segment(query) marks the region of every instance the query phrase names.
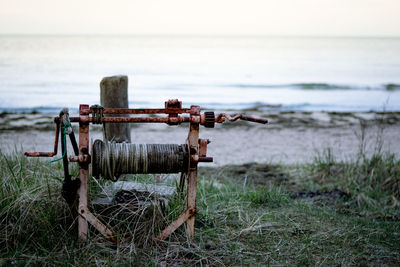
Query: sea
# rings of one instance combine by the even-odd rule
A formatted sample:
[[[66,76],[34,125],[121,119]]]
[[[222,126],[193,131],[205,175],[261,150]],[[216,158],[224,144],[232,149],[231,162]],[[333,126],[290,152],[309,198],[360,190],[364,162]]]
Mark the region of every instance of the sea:
[[[98,104],[100,100],[100,81],[104,76],[125,75],[129,76],[128,99],[131,108],[151,108],[162,107],[167,99],[180,99],[186,107],[195,104],[207,109],[229,110],[246,109],[293,111],[331,111],[335,112],[400,111],[400,38],[300,37],[183,36],[101,36],[1,35],[0,40],[0,112],[27,112],[54,113],[66,106],[76,112],[80,104]]]

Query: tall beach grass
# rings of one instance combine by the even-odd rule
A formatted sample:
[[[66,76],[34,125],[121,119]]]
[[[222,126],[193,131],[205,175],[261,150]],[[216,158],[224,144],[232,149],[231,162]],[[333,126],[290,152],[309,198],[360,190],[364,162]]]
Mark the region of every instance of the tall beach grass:
[[[180,227],[166,242],[154,242],[153,237],[185,209],[184,195],[176,194],[164,210],[150,206],[141,210],[125,205],[114,205],[110,211],[91,207],[95,214],[116,231],[119,242],[117,246],[106,241],[94,228],[90,227],[89,242],[84,244],[77,242],[77,231],[76,212],[67,205],[61,195],[63,172],[61,163],[49,164],[44,160],[26,158],[19,152],[8,154],[0,153],[0,265],[80,266],[187,265],[397,265],[400,259],[400,161],[394,154],[384,153],[379,149],[379,139],[375,143],[378,147],[371,156],[365,153],[365,139],[360,132],[360,153],[353,159],[345,161],[334,157],[329,149],[318,155],[312,163],[300,165],[270,165],[250,164],[228,167],[241,170],[222,173],[220,169],[205,169],[199,175],[195,240],[186,240],[184,229]],[[103,190],[106,182],[92,179],[90,184],[92,195]],[[130,175],[125,179],[151,183],[152,176]],[[71,172],[76,175],[77,169],[71,165]]]

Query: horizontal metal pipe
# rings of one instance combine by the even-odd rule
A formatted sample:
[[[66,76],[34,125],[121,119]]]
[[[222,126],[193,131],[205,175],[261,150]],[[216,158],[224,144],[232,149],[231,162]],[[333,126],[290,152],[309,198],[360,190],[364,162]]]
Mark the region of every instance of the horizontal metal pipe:
[[[190,113],[190,109],[169,108],[167,109],[133,109],[113,108],[104,108],[103,110],[103,114],[175,114]]]
[[[170,120],[176,121],[179,123],[186,122],[190,122],[190,118],[188,117],[177,117],[173,118],[165,117],[155,117],[157,118],[151,117],[102,117],[102,122],[123,123],[168,123],[172,121]]]
[[[53,152],[25,152],[24,155],[30,157],[52,157],[56,154]]]
[[[192,121],[196,118],[185,117],[181,116],[174,117],[169,117],[103,117],[101,122],[122,123],[159,123],[176,124],[189,122],[200,123],[197,121]],[[268,123],[267,119],[256,117],[240,114],[232,117],[227,114],[223,113],[214,118],[216,123],[222,123],[226,120],[233,122],[239,119],[264,124]],[[70,122],[94,122],[93,118],[88,116],[83,116],[79,117],[70,117]],[[55,117],[55,122],[57,122],[61,119],[59,117]],[[204,122],[201,123],[204,124]]]
[[[183,123],[190,122],[190,117],[182,117],[178,116],[180,117],[104,117],[102,118],[102,122],[109,123],[168,123]],[[83,116],[81,117],[70,117],[70,121],[73,122],[94,122],[93,117]],[[55,120],[57,121],[59,120],[58,116]]]
[[[199,160],[197,161],[202,162],[213,162],[213,157],[199,157]]]

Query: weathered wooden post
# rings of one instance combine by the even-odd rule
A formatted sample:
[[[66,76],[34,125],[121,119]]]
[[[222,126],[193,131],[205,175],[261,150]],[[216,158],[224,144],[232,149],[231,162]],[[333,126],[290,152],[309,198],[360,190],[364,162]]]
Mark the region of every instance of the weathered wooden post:
[[[101,94],[100,99],[101,105],[105,108],[129,108],[128,103],[128,77],[124,75],[119,75],[117,76],[104,77],[100,83]],[[119,143],[124,142],[131,142],[130,125],[126,123],[104,123],[104,132],[103,137],[104,141],[114,141]],[[117,116],[125,117],[130,115],[112,115]]]

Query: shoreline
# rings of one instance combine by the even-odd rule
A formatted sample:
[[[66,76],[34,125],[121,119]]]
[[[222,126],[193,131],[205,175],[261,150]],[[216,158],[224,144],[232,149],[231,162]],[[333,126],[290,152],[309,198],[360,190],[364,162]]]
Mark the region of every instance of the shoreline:
[[[252,162],[278,164],[301,164],[310,162],[317,156],[329,152],[337,159],[346,161],[354,159],[360,151],[360,147],[365,147],[364,154],[370,155],[381,146],[381,152],[388,152],[400,157],[400,140],[398,136],[400,129],[400,112],[355,112],[351,113],[325,112],[295,112],[255,111],[242,111],[244,113],[269,119],[269,124],[265,125],[250,123],[246,121],[226,122],[222,125],[218,124],[214,129],[200,127],[200,138],[209,138],[211,142],[208,147],[208,156],[214,157],[214,164],[201,164],[201,166],[219,166],[231,164],[242,164]],[[54,143],[54,131],[53,114],[6,114],[2,113],[0,117],[0,150],[6,154],[16,151],[51,151]],[[184,143],[187,135],[187,125],[171,126],[160,124],[133,124],[132,129],[132,143]],[[91,139],[102,139],[102,126],[91,126]],[[239,113],[239,111],[229,113],[232,114]],[[77,137],[77,128],[74,129]]]

